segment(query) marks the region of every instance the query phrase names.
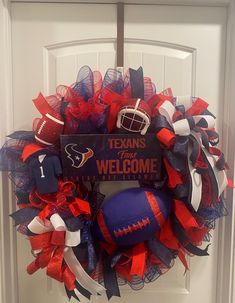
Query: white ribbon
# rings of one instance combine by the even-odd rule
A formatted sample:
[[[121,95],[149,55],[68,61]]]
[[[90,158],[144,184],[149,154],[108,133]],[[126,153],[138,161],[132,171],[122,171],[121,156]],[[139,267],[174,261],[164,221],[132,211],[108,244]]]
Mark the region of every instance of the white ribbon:
[[[73,272],[77,280],[80,284],[92,294],[95,295],[102,293],[105,289],[105,288],[90,277],[84,270],[82,266],[74,254],[72,249],[66,248],[65,247],[64,254],[64,258],[71,271]]]
[[[214,175],[217,184],[218,192],[218,197],[220,196],[225,189],[228,183],[227,178],[225,171],[226,170],[218,170],[216,166],[216,163],[218,159],[218,157],[209,153],[205,148],[201,148],[204,153],[206,157]]]
[[[86,289],[92,294],[96,295],[101,292],[105,291],[105,288],[90,277],[83,268],[82,266],[75,256],[71,247],[74,247],[80,244],[81,240],[80,235],[80,231],[72,232],[68,231],[65,223],[63,219],[58,214],[54,214],[50,217],[50,221],[46,220],[42,221],[39,217],[35,217],[29,224],[28,227],[30,231],[36,234],[40,234],[53,231],[53,230],[60,231],[65,231],[65,240],[64,259],[68,266],[75,276],[78,282]]]
[[[190,162],[190,157],[192,149],[190,145],[188,151],[188,166],[191,178],[192,187],[191,196],[191,200],[190,202],[196,213],[200,205],[202,194],[202,180],[201,176],[192,165],[191,160]]]
[[[176,104],[183,104],[187,110],[192,104],[192,100],[193,100],[192,96],[188,95],[184,95],[186,96],[176,96],[175,98]]]
[[[202,151],[207,159],[208,165],[210,166],[211,170],[213,173],[217,184],[218,196],[219,197],[225,189],[227,185],[227,177],[225,171],[226,170],[218,170],[216,166],[216,163],[218,159],[218,156],[213,155],[208,152],[205,147],[202,146],[201,134],[196,132],[192,131],[191,135],[195,138],[200,145]],[[194,207],[194,208],[196,212],[198,208],[200,204],[201,203],[197,204],[198,199],[197,195],[201,196],[201,192],[199,188],[197,188],[197,186],[195,182],[193,184],[195,194],[193,195],[192,193],[192,197],[191,202]]]
[[[49,220],[44,220],[44,223],[37,215],[28,225],[28,229],[33,233],[37,234],[41,234],[53,231],[54,228]]]
[[[65,238],[65,246],[74,247],[80,244],[80,230],[73,232],[68,231],[64,222],[62,218],[57,214],[53,214],[50,219],[50,220],[51,221],[47,220],[42,221],[39,217],[35,217],[29,224],[28,227],[30,231],[36,234],[41,234],[55,230],[58,231],[66,231]]]
[[[173,123],[173,116],[175,112],[175,108],[173,104],[169,101],[165,101],[160,107],[159,109],[159,113],[165,117],[167,121],[171,126],[174,130],[175,135],[185,136],[189,136],[191,133],[191,131],[189,123],[187,119],[182,119],[177,121]],[[192,117],[194,121],[196,125],[197,124],[203,119],[207,124],[207,128],[214,128],[215,124],[215,119],[210,115],[197,115]]]

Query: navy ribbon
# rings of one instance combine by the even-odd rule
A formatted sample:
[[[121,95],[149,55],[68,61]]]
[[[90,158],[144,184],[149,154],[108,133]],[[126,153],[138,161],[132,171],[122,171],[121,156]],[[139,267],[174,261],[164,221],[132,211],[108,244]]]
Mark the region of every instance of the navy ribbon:
[[[87,256],[88,254],[86,245],[82,244],[79,245],[75,247],[72,247],[72,249],[77,259],[80,263],[86,262],[87,260]]]
[[[202,256],[209,256],[208,249],[210,245],[210,244],[207,245],[205,249],[201,249],[194,245],[190,243],[188,243],[185,247],[189,252],[195,254],[193,255]]]
[[[151,122],[151,124],[149,128],[150,132],[154,132],[154,133],[159,131],[164,128],[165,128],[172,131],[172,128],[165,117],[161,115],[157,115],[159,116],[154,117]]]
[[[129,68],[130,78],[130,82],[132,93],[132,97],[135,98],[142,98],[140,99],[144,100],[144,84],[143,73],[143,69],[144,68],[140,67],[136,70]]]
[[[83,228],[82,233],[81,243],[85,243],[87,244],[88,262],[87,272],[92,272],[96,267],[97,263],[97,259],[94,247],[90,229],[90,222],[87,221]]]
[[[209,176],[209,180],[211,184],[212,188],[213,203],[214,202],[216,202],[219,192],[218,191],[218,187],[216,178],[210,165],[208,163],[208,168],[206,172],[207,172]],[[207,164],[208,162],[208,161],[206,157],[207,156],[204,156],[204,160]]]
[[[84,220],[83,216],[78,216],[80,217],[72,217],[65,219],[66,227],[67,225],[68,230],[73,232],[81,229],[84,227]]]
[[[176,136],[175,142],[172,150],[174,154],[175,154],[182,157],[187,157],[188,149],[188,144],[189,142],[187,137],[180,136]]]
[[[185,198],[189,197],[189,194],[191,191],[188,184],[178,184],[174,189],[173,187],[172,191],[174,195],[174,196],[181,200],[185,200]]]
[[[151,252],[157,257],[169,268],[170,268],[172,263],[172,258],[173,260],[174,256],[170,249],[169,249],[163,245],[160,241],[155,238],[151,238],[153,239],[148,240],[147,245]]]
[[[92,294],[87,290],[83,287],[81,286],[77,280],[75,280],[75,286],[78,291],[85,297],[90,300],[90,298]]]
[[[171,167],[175,169],[178,172],[184,172],[186,168],[186,162],[184,157],[179,157],[179,155],[173,153],[172,151],[168,150],[164,150],[164,156],[168,161]]]
[[[111,259],[110,266],[113,268],[117,263],[119,261],[123,254],[123,253],[119,251],[117,252],[113,255]]]
[[[217,203],[212,207],[204,208],[200,208],[197,214],[198,216],[203,218],[205,221],[205,226],[209,228],[214,228],[214,224],[215,220],[221,217],[229,215],[228,214],[228,212],[225,206],[223,197],[221,196],[218,203]]]
[[[106,289],[106,294],[109,301],[113,296],[117,296],[120,297],[120,292],[117,280],[116,272],[114,268],[111,265],[110,259],[108,255],[106,254],[104,254],[103,259],[103,271],[104,285]]]
[[[35,142],[34,133],[31,131],[16,131],[11,134],[6,137],[8,137],[12,139],[28,141],[33,142]]]
[[[20,224],[22,224],[30,221],[36,216],[40,213],[40,210],[36,208],[31,207],[27,207],[27,208],[20,209],[10,215],[14,220],[16,226]]]
[[[76,299],[76,300],[80,302],[80,301],[75,292],[74,291],[74,290],[71,291],[65,286],[66,293],[70,301],[72,297]]]
[[[172,222],[173,222],[172,226],[174,234],[175,234],[179,241],[186,250],[191,253],[198,256],[208,256],[208,250],[209,244],[205,249],[201,249],[191,243],[185,231],[176,217],[172,213]]]
[[[18,201],[17,201],[19,205],[22,204],[28,204],[30,203],[29,198],[29,192],[24,191],[20,189],[17,189],[15,192],[15,194],[17,198]]]

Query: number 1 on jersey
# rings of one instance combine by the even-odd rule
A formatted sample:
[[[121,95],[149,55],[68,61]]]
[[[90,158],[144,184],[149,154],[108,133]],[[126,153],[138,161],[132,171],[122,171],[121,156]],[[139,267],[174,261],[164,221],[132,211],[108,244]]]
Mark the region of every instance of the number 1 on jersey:
[[[41,174],[41,178],[45,178],[44,171],[42,166],[40,166]]]

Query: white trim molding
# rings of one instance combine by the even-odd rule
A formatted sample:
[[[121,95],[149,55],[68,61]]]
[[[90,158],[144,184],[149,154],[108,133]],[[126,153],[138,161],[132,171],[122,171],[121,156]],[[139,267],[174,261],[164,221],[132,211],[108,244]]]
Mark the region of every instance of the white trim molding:
[[[192,6],[190,5],[196,6],[194,5],[201,6],[226,6],[228,5],[230,1],[228,0],[125,0],[121,1],[115,0],[81,0],[83,1],[75,0],[67,0],[69,1],[63,0],[13,0],[10,2],[29,2],[34,3],[32,2],[51,3],[81,3],[102,4],[114,4],[118,2],[122,2],[126,4],[131,4],[136,5],[134,4],[143,5],[155,5],[153,4],[160,5],[183,5]]]
[[[235,134],[234,130],[235,128],[235,51],[235,0],[232,0],[227,8],[228,17],[227,26],[226,65],[225,74],[224,110],[222,137],[223,152],[225,152],[225,156],[229,166],[228,176],[231,180],[235,180]],[[226,193],[227,208],[229,213],[229,215],[221,221],[219,233],[218,271],[217,292],[217,303],[235,303],[235,203],[234,189],[228,189]]]
[[[228,19],[227,32],[226,71],[225,80],[224,109],[222,143],[230,168],[228,172],[229,178],[235,180],[234,162],[235,156],[235,59],[235,0],[198,0],[154,0],[126,0],[125,3],[130,4],[155,4],[178,5],[189,5],[200,6],[204,5],[215,6],[226,6]],[[0,193],[0,303],[19,303],[17,283],[18,275],[16,261],[17,252],[16,239],[16,233],[11,220],[9,219],[8,214],[13,212],[15,208],[15,203],[10,186],[8,182],[6,174],[2,174],[0,181]],[[16,0],[12,1],[8,0],[0,0],[0,89],[0,98],[3,102],[1,103],[0,120],[1,125],[0,130],[0,145],[4,142],[6,135],[14,130],[13,119],[12,76],[11,20],[11,2],[62,2],[99,3],[114,3],[119,2],[114,0],[87,1],[45,0]],[[235,197],[233,189],[228,189],[226,193],[227,206],[229,214],[225,219],[221,220],[219,231],[218,269],[217,286],[217,298],[216,303],[235,303]]]
[[[0,176],[0,301],[3,303],[18,303],[17,273],[16,252],[17,247],[16,238],[16,232],[9,215],[10,213],[14,212],[16,207],[14,199],[12,195],[12,188],[8,178],[7,173],[2,173]],[[0,44],[0,67],[1,65],[0,74],[0,98],[1,102],[0,121],[1,125],[0,130],[0,144],[2,144],[5,140],[6,135],[13,131],[13,110],[12,87],[12,67],[11,44],[11,27],[10,2],[5,0],[0,0],[0,35],[1,39]]]

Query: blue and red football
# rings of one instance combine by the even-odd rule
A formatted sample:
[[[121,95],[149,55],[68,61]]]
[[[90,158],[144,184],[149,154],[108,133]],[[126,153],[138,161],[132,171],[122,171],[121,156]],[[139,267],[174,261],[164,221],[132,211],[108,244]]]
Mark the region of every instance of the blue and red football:
[[[152,190],[141,188],[132,188],[120,192],[114,195],[105,202],[98,213],[97,218],[94,224],[94,229],[95,237],[102,241],[123,246],[135,245],[136,244],[150,239],[161,227],[170,214],[172,199],[169,194],[162,190]]]

